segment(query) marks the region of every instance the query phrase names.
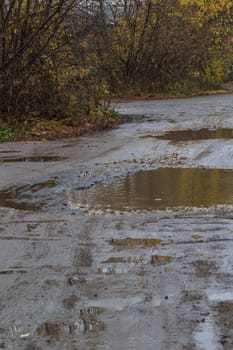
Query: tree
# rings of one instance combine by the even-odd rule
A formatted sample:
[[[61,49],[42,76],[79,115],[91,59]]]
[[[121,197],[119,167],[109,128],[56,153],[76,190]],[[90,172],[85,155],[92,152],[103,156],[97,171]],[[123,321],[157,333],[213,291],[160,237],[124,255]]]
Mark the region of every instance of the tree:
[[[87,113],[93,106],[97,106],[102,96],[107,95],[109,91],[113,93],[132,93],[181,92],[218,86],[226,77],[232,62],[232,25],[233,4],[230,0],[86,0],[0,0],[0,119],[12,118],[17,119],[38,114],[46,118],[63,116],[83,108]]]
[[[230,0],[207,1],[198,0],[194,1],[184,0],[132,0],[106,1],[102,0],[96,10],[95,16],[102,24],[97,26],[95,43],[96,47],[96,54],[100,69],[114,91],[120,91],[157,92],[176,88],[180,89],[189,85],[199,88],[210,85],[218,85],[222,80],[229,64],[231,33],[231,28],[229,21],[232,15],[232,4]]]
[[[0,80],[0,94],[1,98],[0,111],[1,118],[6,118],[13,115],[18,117],[29,111],[48,107],[51,103],[55,105],[57,97],[59,100],[59,87],[56,87],[58,69],[62,68],[60,59],[65,60],[69,55],[69,49],[68,45],[70,38],[70,32],[66,22],[71,14],[77,2],[73,0],[58,0],[54,1],[48,0],[13,0],[9,1],[5,0],[0,0]]]

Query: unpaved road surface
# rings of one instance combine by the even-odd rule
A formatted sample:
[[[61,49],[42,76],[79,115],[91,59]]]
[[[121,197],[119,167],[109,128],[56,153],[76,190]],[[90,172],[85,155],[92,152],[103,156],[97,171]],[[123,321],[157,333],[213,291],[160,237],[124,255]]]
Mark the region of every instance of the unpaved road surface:
[[[181,350],[207,350],[233,349],[233,198],[231,191],[233,180],[233,141],[231,135],[233,124],[233,95],[219,95],[186,99],[152,101],[131,101],[115,104],[114,107],[127,117],[128,122],[114,130],[74,139],[51,142],[28,142],[0,144],[0,349],[15,350],[100,350]],[[167,131],[174,131],[171,141]]]

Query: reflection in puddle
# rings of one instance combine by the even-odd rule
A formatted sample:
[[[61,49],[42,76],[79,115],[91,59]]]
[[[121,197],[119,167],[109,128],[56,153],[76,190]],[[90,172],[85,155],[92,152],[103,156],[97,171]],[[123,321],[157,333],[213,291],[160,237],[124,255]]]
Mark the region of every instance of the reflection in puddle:
[[[220,339],[221,349],[228,350],[229,348],[229,350],[233,349],[232,328],[233,305],[232,301],[222,301],[221,303],[220,301],[216,307],[216,309],[218,313],[218,320],[217,322],[220,329]]]
[[[72,309],[74,308],[77,301],[78,301],[78,297],[74,294],[71,295],[66,297],[62,300],[63,306],[67,309]]]
[[[21,151],[10,150],[6,150],[4,151],[0,151],[0,154],[4,154],[15,153],[21,153]]]
[[[111,257],[105,261],[102,262],[104,263],[141,263],[145,261],[145,258],[142,256],[138,257]]]
[[[58,323],[45,322],[45,323],[38,327],[37,331],[39,335],[58,335],[62,333],[62,328],[65,328],[65,326],[62,327],[62,325]],[[71,333],[73,329],[72,330],[71,326],[67,326],[67,329],[68,333]]]
[[[178,130],[170,131],[165,133],[165,134],[157,136],[158,138],[166,140],[177,141],[193,141],[197,140],[218,139],[232,139],[233,137],[233,129],[228,128],[216,129],[212,129],[204,128],[202,129],[198,129]]]
[[[149,263],[153,265],[166,263],[170,263],[173,260],[171,256],[166,256],[152,255],[148,260],[148,258],[144,256],[134,257],[111,257],[105,261],[102,262],[105,263],[116,263],[114,264],[121,263],[137,264],[142,263],[147,264]]]
[[[162,240],[158,239],[150,238],[127,238],[125,239],[112,239],[110,242],[111,245],[124,249],[124,248],[129,249],[137,247],[154,247],[162,243]]]
[[[68,324],[58,323],[46,322],[41,325],[37,328],[37,333],[41,336],[56,336],[68,334],[83,333],[86,331],[85,324],[84,320],[80,319],[75,323]]]
[[[214,291],[210,290],[208,293],[208,296],[209,300],[219,302],[232,301],[233,299],[233,291]]]
[[[117,274],[125,274],[129,273],[129,269],[128,266],[124,265],[120,265],[120,267],[116,265],[112,265],[114,266],[102,266],[98,268],[97,269],[97,273],[102,274],[116,275]]]
[[[130,209],[139,210],[157,210],[164,209],[168,207],[185,206],[193,207],[208,206],[220,204],[233,204],[233,171],[228,169],[177,168],[163,168],[155,170],[144,171],[105,183],[97,184],[89,189],[73,192],[73,199],[74,202],[118,210]]]
[[[4,191],[0,191],[0,206],[14,208],[14,209],[25,210],[36,211],[42,208],[46,203],[46,197],[49,193],[49,190],[53,188],[57,185],[57,178],[53,177],[46,181],[42,182],[32,185],[28,185],[17,187],[12,187]],[[35,196],[36,193],[39,196]]]
[[[37,329],[37,333],[41,336],[57,336],[61,335],[78,334],[83,334],[87,332],[99,332],[104,330],[105,326],[103,322],[99,321],[95,318],[95,315],[90,315],[86,318],[80,318],[82,317],[77,318],[75,322],[73,323],[66,324],[62,322],[50,322],[48,321],[40,325]]]
[[[227,169],[180,168],[161,168],[155,170],[143,171],[103,183],[98,183],[90,188],[82,189],[74,189],[70,194],[71,198],[70,202],[79,207],[120,211],[127,210],[161,210],[171,207],[183,206],[192,207],[206,207],[221,204],[233,204],[233,170]],[[59,185],[58,177],[53,177],[48,180],[34,184],[12,187],[0,192],[0,206],[5,207],[9,207],[21,210],[27,210],[36,211],[50,206],[56,202],[56,204],[63,203],[64,193],[64,187]],[[137,246],[153,246],[162,243],[148,239],[128,239],[123,241],[117,240],[110,243],[116,246],[128,249]]]
[[[144,297],[140,295],[129,295],[131,296],[119,297],[115,296],[111,298],[105,298],[103,299],[99,298],[94,301],[94,304],[95,308],[101,308],[107,310],[111,310],[122,311],[126,309],[131,307],[135,308],[136,305],[141,305],[144,301]],[[91,303],[90,307],[93,307],[93,301],[88,301],[87,299],[86,304],[88,308],[88,303],[92,302]]]
[[[173,260],[171,256],[163,256],[153,255],[151,258],[151,264],[153,265],[157,264],[168,263],[172,262],[172,260]]]
[[[198,349],[208,349],[215,350],[219,349],[218,342],[217,338],[215,334],[214,325],[212,320],[208,320],[206,321],[201,323],[198,328],[194,335],[195,341]]]
[[[26,270],[18,269],[16,270],[4,270],[0,271],[0,275],[5,275],[20,274],[24,274],[28,272]]]
[[[48,162],[61,161],[66,159],[65,157],[53,156],[27,156],[29,157],[24,157],[10,158],[6,157],[4,158],[0,158],[0,163],[4,163],[19,162]]]
[[[91,307],[87,307],[80,309],[80,316],[85,316],[87,317],[91,315],[93,316],[94,315],[99,315],[103,313],[104,312],[104,308],[103,307],[89,306]]]
[[[230,326],[233,312],[233,302],[232,304],[233,295],[232,291],[220,291],[215,290],[207,289],[206,293],[209,301],[216,303],[215,306],[215,310],[217,310],[218,314],[217,322],[215,322],[212,314],[208,312],[208,317],[203,319],[196,330],[194,336],[198,349],[211,349],[215,350],[222,349],[232,349],[232,334]],[[219,340],[219,330],[221,332],[221,336]]]

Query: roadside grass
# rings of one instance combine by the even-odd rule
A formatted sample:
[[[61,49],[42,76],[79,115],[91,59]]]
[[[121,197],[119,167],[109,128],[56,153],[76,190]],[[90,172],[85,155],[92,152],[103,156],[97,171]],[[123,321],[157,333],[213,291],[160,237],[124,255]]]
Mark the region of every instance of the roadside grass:
[[[92,110],[86,115],[79,115],[75,116],[71,115],[66,116],[62,119],[53,119],[49,120],[41,118],[30,118],[17,121],[12,120],[1,122],[0,118],[0,142],[28,140],[40,140],[44,141],[62,138],[74,137],[93,132],[112,128],[122,123],[122,118],[115,111],[96,109],[97,110]]]
[[[0,141],[7,141],[13,138],[14,136],[14,132],[13,132],[11,127],[6,123],[0,123]]]
[[[117,112],[104,108],[96,108],[89,111],[85,111],[81,114],[74,115],[74,114],[67,115],[61,119],[49,119],[30,116],[23,118],[19,121],[12,120],[6,121],[0,121],[0,142],[18,141],[25,140],[40,140],[44,141],[72,137],[76,137],[84,134],[107,129],[111,129],[124,122],[124,120]],[[155,99],[164,99],[181,98],[210,95],[223,94],[232,94],[233,90],[223,86],[222,88],[211,90],[197,91],[186,93],[177,92],[176,94],[166,93],[150,94],[136,93],[113,96],[111,100],[115,102],[119,101],[130,100]]]

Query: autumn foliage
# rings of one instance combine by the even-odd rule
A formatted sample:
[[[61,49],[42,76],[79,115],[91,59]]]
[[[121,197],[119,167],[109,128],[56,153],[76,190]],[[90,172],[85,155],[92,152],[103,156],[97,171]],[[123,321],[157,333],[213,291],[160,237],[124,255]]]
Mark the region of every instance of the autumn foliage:
[[[233,3],[229,0],[100,0],[93,1],[86,0],[0,0],[0,120],[14,118],[18,120],[38,116],[45,118],[63,118],[72,114],[87,113],[98,106],[99,102],[113,94],[138,94],[168,92],[172,93],[187,92],[216,87],[231,78],[233,58],[232,54],[232,35]]]

